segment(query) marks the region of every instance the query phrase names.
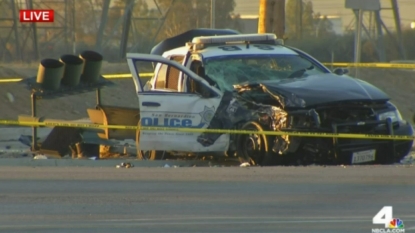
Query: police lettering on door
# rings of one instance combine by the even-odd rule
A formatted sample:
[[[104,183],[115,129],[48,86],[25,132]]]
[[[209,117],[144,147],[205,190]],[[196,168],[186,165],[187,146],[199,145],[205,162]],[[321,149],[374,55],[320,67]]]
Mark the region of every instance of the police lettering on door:
[[[191,118],[177,118],[163,117],[163,115],[156,114],[152,114],[152,117],[148,117],[142,118],[142,125],[145,126],[153,126],[172,127],[192,127],[193,119]]]
[[[213,117],[215,111],[214,107],[209,108],[205,106],[204,111],[197,113],[182,113],[160,112],[151,113],[151,117],[143,117],[141,120],[141,126],[167,127],[172,127],[195,128],[201,128],[209,123]]]

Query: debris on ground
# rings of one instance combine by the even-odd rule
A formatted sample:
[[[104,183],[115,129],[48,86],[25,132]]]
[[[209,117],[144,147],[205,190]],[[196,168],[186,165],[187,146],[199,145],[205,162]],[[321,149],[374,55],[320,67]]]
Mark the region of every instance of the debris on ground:
[[[31,147],[32,140],[32,136],[28,135],[21,135],[18,140],[18,141],[27,146]],[[39,137],[38,139],[40,139]]]
[[[166,164],[162,167],[166,168],[170,168],[171,167],[176,168],[180,167],[176,165],[171,166],[168,164]]]
[[[134,165],[128,162],[123,162],[119,165],[116,165],[116,168],[129,168],[134,167]]]
[[[35,158],[32,159],[48,159],[47,156],[46,156],[42,154],[39,154],[33,157]]]
[[[248,167],[251,165],[247,162],[243,162],[245,163],[240,164],[240,167]]]
[[[13,95],[9,92],[7,92],[6,96],[10,103],[13,103],[15,99]]]
[[[415,153],[412,151],[411,153],[402,159],[399,163],[400,164],[414,164],[415,162]]]

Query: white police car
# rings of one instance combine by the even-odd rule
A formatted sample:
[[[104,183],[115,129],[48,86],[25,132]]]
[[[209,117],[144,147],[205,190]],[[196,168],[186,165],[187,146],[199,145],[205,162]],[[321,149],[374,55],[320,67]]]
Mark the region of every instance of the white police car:
[[[152,54],[127,54],[127,59],[135,83],[140,106],[140,121],[142,126],[262,130],[331,133],[340,133],[412,135],[412,126],[402,119],[398,109],[389,101],[389,97],[383,92],[369,83],[345,75],[345,69],[338,69],[332,72],[318,61],[300,50],[286,46],[272,34],[242,34],[229,30],[196,29],[166,40],[153,48]],[[269,136],[258,134],[214,134],[210,133],[142,130],[138,136],[140,153],[143,158],[158,159],[162,151],[194,153],[209,152],[235,152],[241,161],[264,165],[275,163],[348,163],[354,164],[377,163],[390,163],[399,160],[409,153],[413,141],[321,138],[317,137]],[[139,77],[141,61],[154,63],[154,75],[145,85]]]

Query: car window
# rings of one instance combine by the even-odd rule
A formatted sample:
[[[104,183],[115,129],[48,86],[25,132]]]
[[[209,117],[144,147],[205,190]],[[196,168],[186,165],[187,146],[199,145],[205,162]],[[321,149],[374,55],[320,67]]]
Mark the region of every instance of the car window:
[[[155,84],[155,88],[158,89],[163,89],[167,86],[165,84],[166,82],[166,78],[167,68],[168,66],[164,64],[160,64],[160,67],[157,73],[156,81]]]
[[[197,60],[195,60],[191,62],[190,69],[191,70],[195,73],[202,78],[205,78],[205,72],[201,62]],[[188,79],[187,86],[187,91],[191,93],[201,93],[202,91],[202,84],[192,79]]]
[[[216,82],[216,83],[221,90],[233,90],[233,85],[237,84],[262,81],[281,80],[294,77],[294,76],[303,77],[316,74],[326,73],[326,71],[314,65],[309,61],[298,55],[286,54],[260,54],[258,55],[246,55],[224,56],[211,57],[205,59],[205,72],[208,77]],[[304,72],[297,72],[292,76],[293,73],[300,70],[304,70]]]
[[[181,71],[176,68],[172,66],[168,66],[166,73],[166,88],[169,89],[174,90],[178,90],[179,78],[180,72]],[[184,56],[173,56],[171,59],[181,64],[183,62]]]
[[[157,76],[155,84],[155,88],[157,89],[161,89],[178,90],[178,86],[179,80],[180,70],[172,66],[170,66],[165,64],[161,64]],[[181,64],[183,62],[184,56],[173,56],[169,58],[171,59],[169,60],[173,60]]]

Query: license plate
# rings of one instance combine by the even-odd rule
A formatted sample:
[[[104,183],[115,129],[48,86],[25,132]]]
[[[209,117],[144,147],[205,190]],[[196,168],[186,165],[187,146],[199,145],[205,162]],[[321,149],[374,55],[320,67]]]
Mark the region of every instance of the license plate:
[[[376,150],[372,149],[373,150],[368,150],[364,151],[354,152],[352,156],[352,164],[363,163],[368,162],[375,161],[375,158]]]

